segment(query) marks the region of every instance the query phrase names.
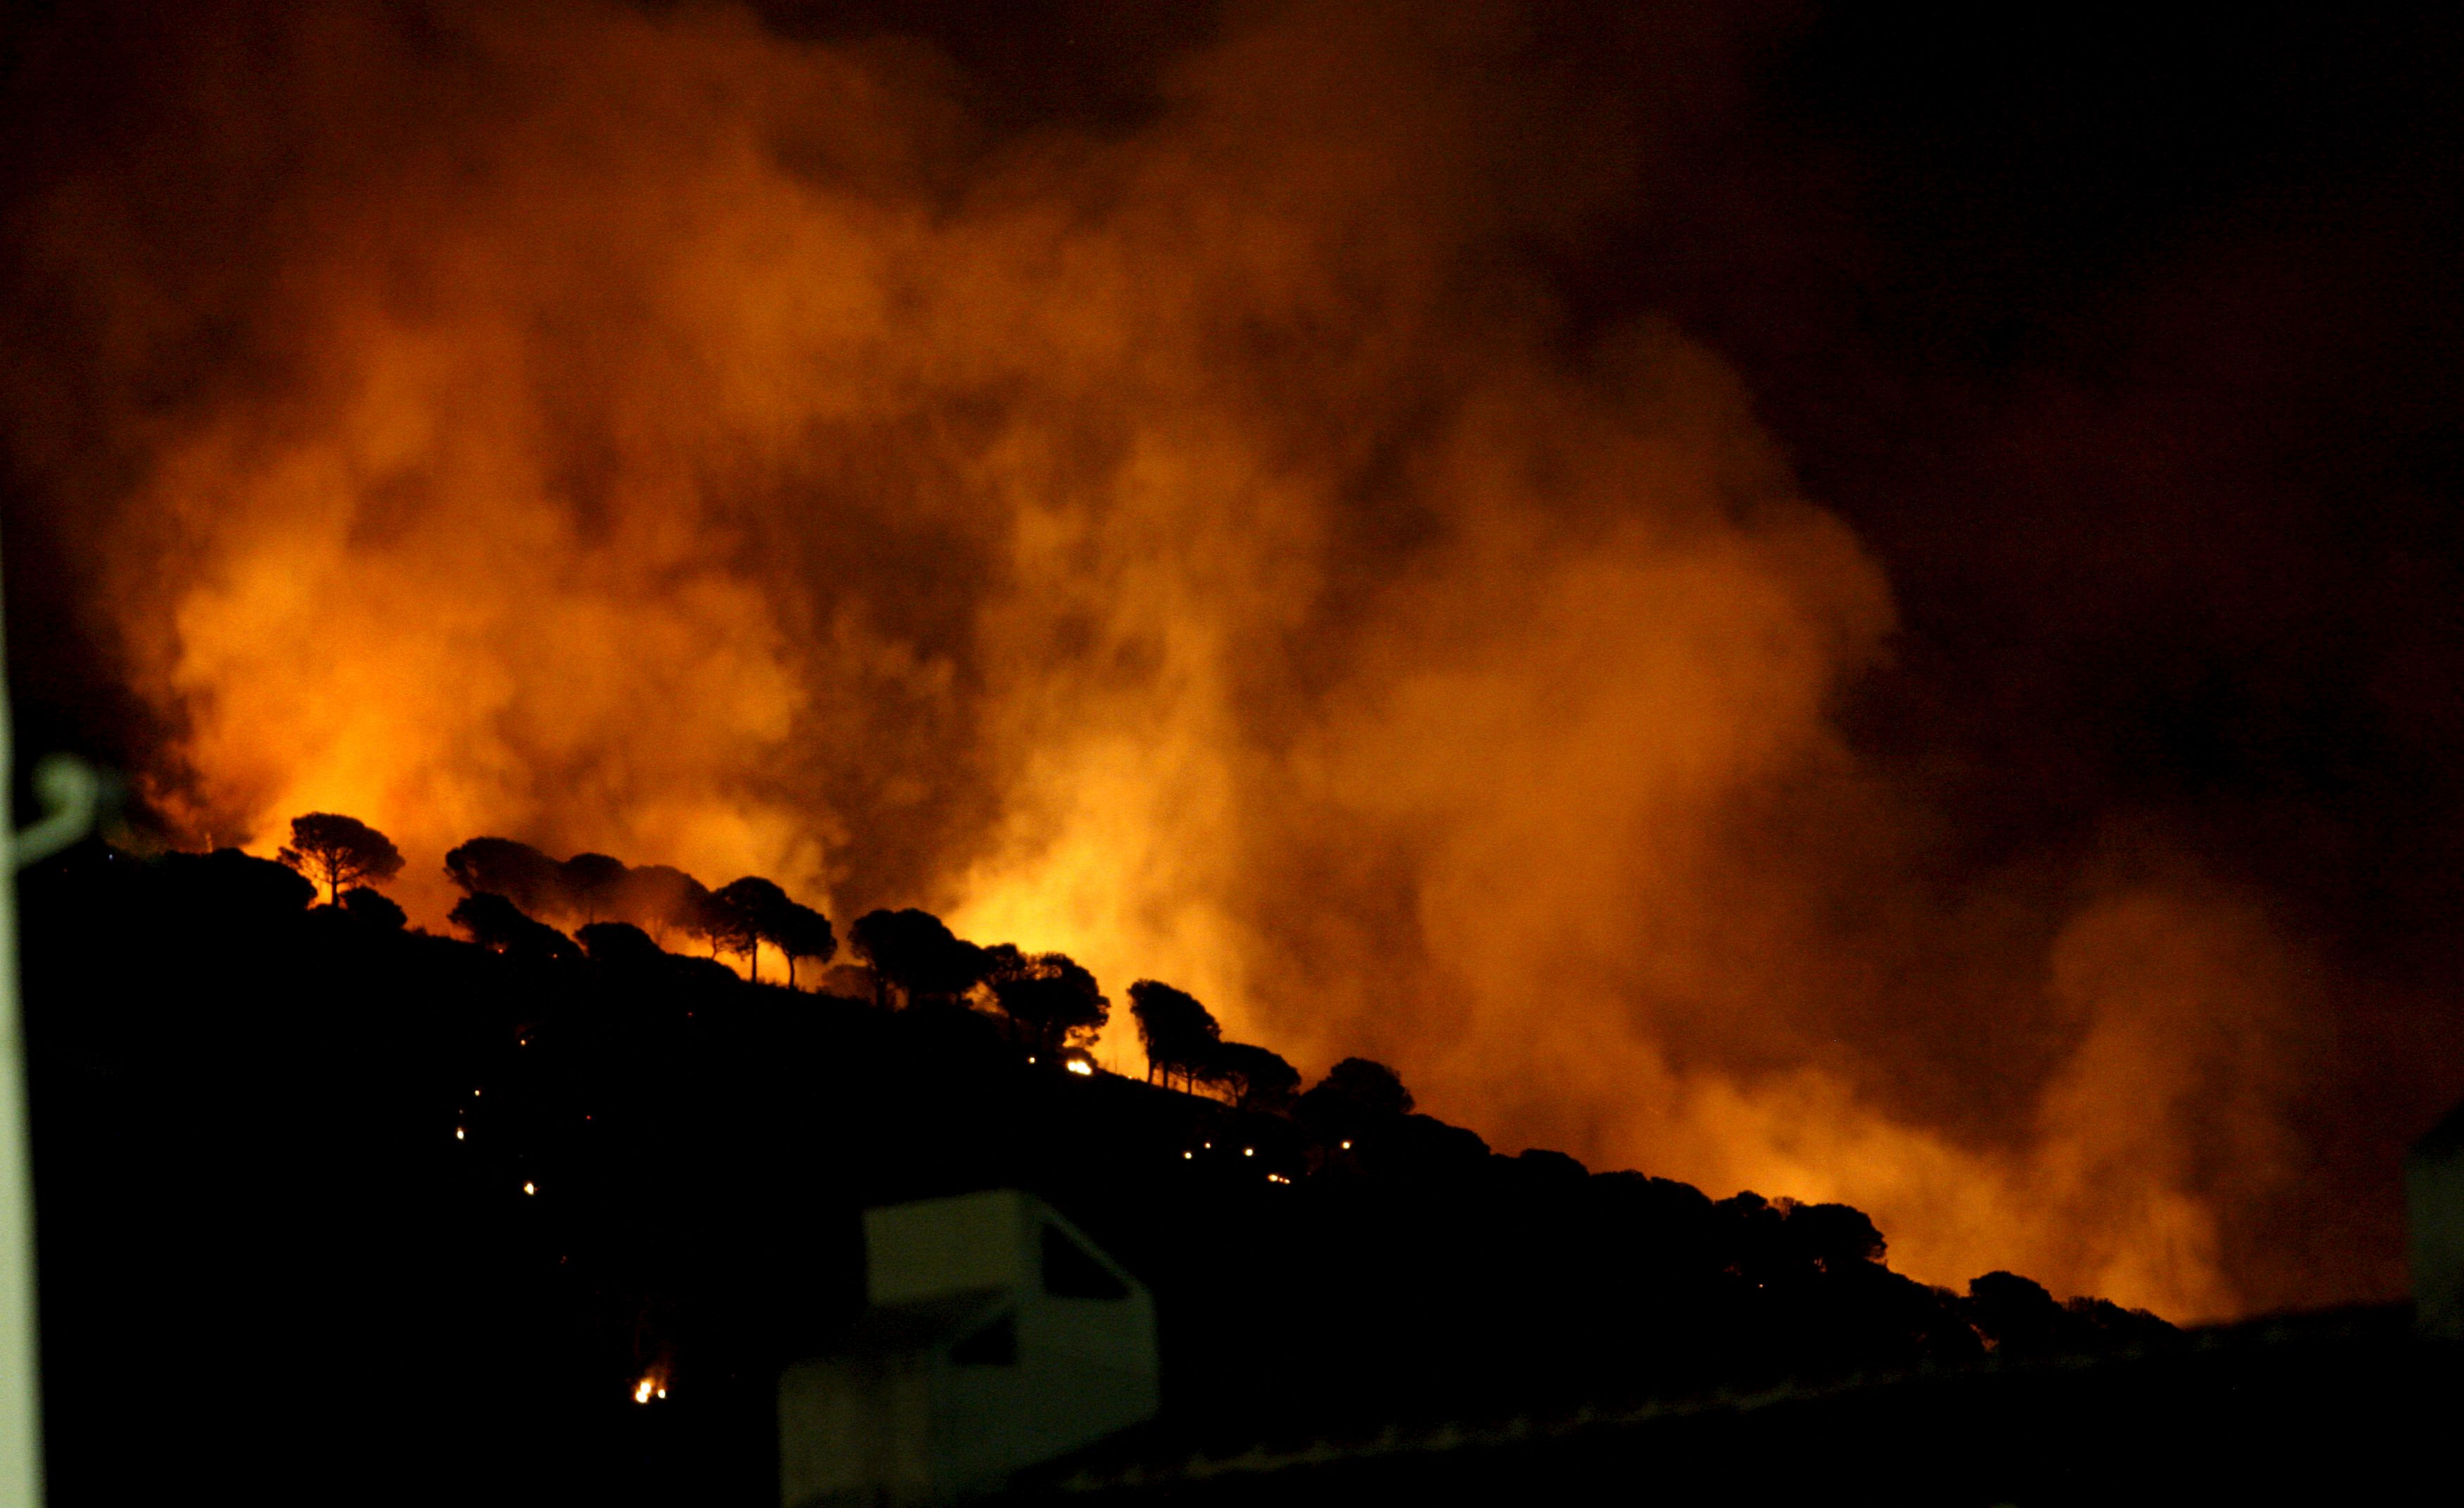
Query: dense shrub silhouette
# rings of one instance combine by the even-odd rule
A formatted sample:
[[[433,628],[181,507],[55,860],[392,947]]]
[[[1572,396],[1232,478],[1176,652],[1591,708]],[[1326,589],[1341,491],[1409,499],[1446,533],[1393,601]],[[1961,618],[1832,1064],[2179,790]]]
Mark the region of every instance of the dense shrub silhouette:
[[[1372,1060],[1350,1056],[1337,1062],[1319,1083],[1298,1098],[1293,1114],[1324,1149],[1347,1150],[1342,1143],[1373,1135],[1413,1111],[1415,1100],[1394,1070]]]
[[[618,969],[646,970],[664,965],[670,958],[645,930],[628,922],[605,920],[583,924],[574,937],[593,964]]]
[[[579,959],[581,951],[561,932],[526,915],[508,898],[486,891],[465,897],[449,914],[449,920],[465,931],[477,945],[490,951],[526,958],[564,961]]]
[[[343,891],[340,898],[340,907],[354,919],[367,925],[385,930],[399,931],[407,926],[407,917],[402,907],[381,892],[363,886]]]
[[[156,884],[154,896],[166,921],[268,927],[297,913],[316,900],[317,885],[291,867],[228,848],[205,854],[168,854],[142,872]],[[121,870],[138,871],[142,866],[125,855],[108,854],[105,861]]]

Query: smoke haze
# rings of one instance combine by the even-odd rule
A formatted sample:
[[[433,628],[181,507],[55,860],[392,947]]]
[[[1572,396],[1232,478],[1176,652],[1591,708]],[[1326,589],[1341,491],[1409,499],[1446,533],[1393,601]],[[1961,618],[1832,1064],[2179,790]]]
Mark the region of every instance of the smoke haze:
[[[451,901],[442,854],[476,833],[780,881],[843,921],[878,904],[935,908],[966,936],[1071,953],[1119,999],[1133,977],[1169,979],[1312,1073],[1352,1053],[1394,1062],[1428,1108],[1511,1147],[1868,1209],[1903,1272],[1947,1284],[2000,1267],[2187,1320],[2380,1288],[2251,1253],[2305,1165],[2294,1120],[2330,981],[2314,939],[2277,898],[2159,822],[2116,809],[2067,841],[1976,862],[1922,763],[1877,753],[1849,712],[1902,654],[1894,581],[1864,535],[1807,489],[1729,359],[1651,309],[1580,315],[1546,271],[1637,234],[1632,200],[1700,188],[1702,122],[1725,120],[1763,32],[1711,21],[1633,20],[1600,48],[1509,6],[1244,6],[1161,40],[1123,99],[1007,118],[932,43],[796,27],[731,8],[571,3],[211,11],[145,49],[144,108],[57,156],[18,214],[21,370],[5,389],[23,490],[43,501],[63,580],[132,702],[149,802],[183,841],[273,846],[297,811],[349,811],[392,834],[411,862],[396,892],[430,926]],[[1104,1049],[1138,1070],[1125,1020]]]

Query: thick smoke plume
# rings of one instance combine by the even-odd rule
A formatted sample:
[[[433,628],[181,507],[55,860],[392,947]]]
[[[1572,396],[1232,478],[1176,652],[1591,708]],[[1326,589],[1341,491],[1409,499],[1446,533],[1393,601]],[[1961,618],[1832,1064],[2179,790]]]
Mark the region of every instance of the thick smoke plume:
[[[1239,11],[1174,64],[1133,122],[991,129],[928,49],[792,40],[734,10],[573,5],[320,6],[210,24],[172,50],[158,111],[61,176],[31,222],[36,277],[87,343],[66,391],[12,390],[19,434],[37,434],[72,398],[109,422],[31,464],[93,523],[95,598],[138,696],[166,729],[151,795],[187,839],[271,847],[293,813],[348,811],[388,832],[410,857],[402,898],[432,925],[451,900],[442,854],[477,833],[784,882],[842,919],[877,904],[935,907],[969,936],[1070,952],[1118,989],[1158,976],[1313,1069],[1355,1052],[1397,1063],[1428,1108],[1514,1145],[1871,1210],[1903,1271],[1949,1283],[2002,1266],[2185,1320],[2236,1311],[2233,1220],[2271,1194],[2302,967],[2260,904],[2124,832],[2074,873],[1943,881],[1926,865],[1936,816],[1837,731],[1837,699],[1891,644],[1891,589],[1849,528],[1803,496],[1719,356],[1663,325],[1573,335],[1536,271],[1651,175],[1673,121],[1715,105],[1721,38],[1664,31],[1622,39],[1651,99],[1589,90],[1577,56],[1503,8],[1335,6]]]

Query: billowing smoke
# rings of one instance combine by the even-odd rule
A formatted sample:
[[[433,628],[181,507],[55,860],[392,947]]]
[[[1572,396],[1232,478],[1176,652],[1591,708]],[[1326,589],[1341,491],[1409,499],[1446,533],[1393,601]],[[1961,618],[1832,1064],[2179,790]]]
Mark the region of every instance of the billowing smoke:
[[[2279,1112],[2304,972],[2261,903],[2126,832],[2073,873],[1936,876],[1926,864],[1937,815],[1837,731],[1838,697],[1891,646],[1890,587],[1847,526],[1804,497],[1718,354],[1658,323],[1576,334],[1533,271],[1650,174],[1662,115],[1601,102],[1525,16],[1481,6],[1326,6],[1238,11],[1173,64],[1134,119],[992,129],[928,49],[793,40],[733,10],[575,4],[320,7],[198,26],[151,115],[60,176],[33,219],[35,278],[82,335],[73,388],[96,443],[38,459],[52,495],[92,510],[94,598],[139,699],[165,728],[149,795],[187,840],[272,845],[293,813],[343,810],[385,829],[411,858],[401,898],[432,925],[451,899],[442,854],[478,833],[782,882],[843,920],[877,904],[934,907],[970,937],[1068,951],[1108,984],[1163,977],[1312,1069],[1355,1052],[1395,1062],[1427,1107],[1503,1143],[1871,1210],[1903,1271],[1951,1283],[1999,1266],[2186,1319],[2239,1309],[2233,1223],[2281,1178]],[[1671,117],[1724,68],[1716,35],[1628,37]],[[65,400],[17,387],[21,434]]]

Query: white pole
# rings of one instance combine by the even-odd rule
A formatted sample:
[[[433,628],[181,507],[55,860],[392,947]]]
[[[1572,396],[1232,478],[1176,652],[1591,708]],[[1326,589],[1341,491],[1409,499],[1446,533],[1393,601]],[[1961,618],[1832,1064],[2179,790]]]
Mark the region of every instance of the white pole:
[[[14,762],[4,680],[0,677],[0,1508],[38,1508],[43,1496],[34,1296],[33,1209],[27,1131],[27,1106],[19,991],[15,886],[18,854],[11,804]],[[5,634],[0,634],[0,672],[5,669]]]

